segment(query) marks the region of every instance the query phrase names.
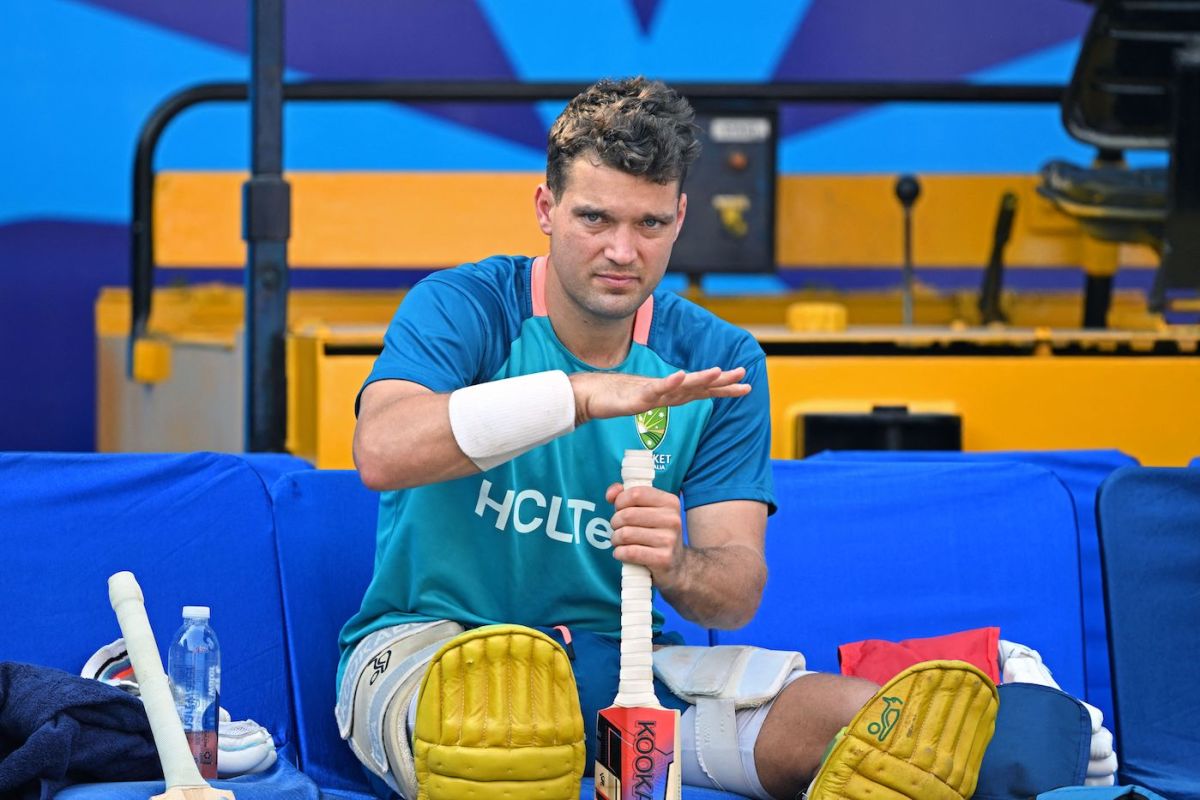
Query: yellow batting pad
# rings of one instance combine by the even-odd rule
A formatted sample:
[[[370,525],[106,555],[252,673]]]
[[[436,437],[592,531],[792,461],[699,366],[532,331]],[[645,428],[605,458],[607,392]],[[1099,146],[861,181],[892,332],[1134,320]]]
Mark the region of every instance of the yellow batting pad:
[[[493,625],[470,630],[447,642],[434,656],[420,688],[414,734],[414,753],[420,800],[458,800],[499,798],[553,800],[577,800],[585,762],[585,732],[573,673],[567,654],[557,642],[536,630],[516,625]]]
[[[872,800],[901,797],[923,800],[964,800],[974,793],[983,756],[994,732],[999,696],[991,680],[975,667],[960,661],[932,661],[914,665],[888,682],[851,722],[826,759],[808,792],[808,800]]]

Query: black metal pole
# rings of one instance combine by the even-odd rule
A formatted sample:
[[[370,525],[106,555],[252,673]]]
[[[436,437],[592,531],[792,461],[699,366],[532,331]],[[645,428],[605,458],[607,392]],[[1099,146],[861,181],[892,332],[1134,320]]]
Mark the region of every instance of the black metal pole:
[[[920,184],[915,176],[905,174],[898,179],[894,187],[895,193],[902,206],[903,212],[902,314],[902,323],[905,327],[914,325],[914,285],[915,281],[912,251],[912,208],[920,194]]]
[[[1010,191],[1002,195],[994,231],[992,247],[985,270],[978,303],[981,324],[986,325],[999,322],[1007,323],[1007,318],[1001,307],[1004,271],[1004,251],[1010,239],[1017,206],[1017,195]]]
[[[243,236],[247,243],[245,334],[245,450],[253,452],[283,452],[287,429],[285,343],[289,281],[286,244],[290,234],[290,186],[282,179],[283,37],[283,0],[253,0],[250,7],[251,74],[250,86],[251,130],[251,177],[243,186]]]

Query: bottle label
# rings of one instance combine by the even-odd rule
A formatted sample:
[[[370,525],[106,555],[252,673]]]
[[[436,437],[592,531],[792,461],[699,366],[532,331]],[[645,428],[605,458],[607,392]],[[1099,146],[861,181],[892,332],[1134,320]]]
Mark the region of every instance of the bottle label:
[[[207,730],[203,731],[185,731],[192,755],[202,777],[206,779],[215,779],[217,775],[218,743],[218,736],[216,730]]]

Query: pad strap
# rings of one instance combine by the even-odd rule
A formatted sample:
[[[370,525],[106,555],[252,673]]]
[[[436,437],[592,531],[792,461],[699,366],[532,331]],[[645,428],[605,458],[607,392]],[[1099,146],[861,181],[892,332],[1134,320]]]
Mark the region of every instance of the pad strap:
[[[695,706],[696,745],[697,759],[703,771],[720,788],[740,785],[745,782],[745,774],[736,722],[736,709],[733,701],[708,698],[699,698]]]
[[[678,696],[695,705],[704,698],[732,701],[736,709],[756,707],[774,698],[787,682],[793,670],[805,670],[805,657],[799,652],[769,650],[757,647],[737,645],[721,645],[709,647],[689,646],[673,646],[661,648],[654,652],[654,672]]]
[[[741,786],[745,779],[736,722],[736,709],[757,707],[773,700],[794,675],[805,671],[805,658],[800,652],[774,651],[756,647],[727,645],[710,647],[684,646],[664,647],[654,652],[654,672],[673,693],[695,706],[697,760],[705,774],[719,786]]]
[[[340,735],[348,741],[351,750],[364,766],[403,796],[415,798],[417,785],[406,727],[406,710],[418,688],[431,658],[443,644],[463,632],[463,626],[451,621],[439,621],[403,624],[382,629],[366,637],[354,650],[344,673],[336,710]]]

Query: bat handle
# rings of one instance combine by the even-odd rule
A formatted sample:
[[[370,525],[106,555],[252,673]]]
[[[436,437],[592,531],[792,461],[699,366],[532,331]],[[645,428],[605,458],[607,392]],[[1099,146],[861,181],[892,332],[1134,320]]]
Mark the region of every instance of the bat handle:
[[[208,787],[196,765],[182,727],[148,619],[141,589],[132,573],[126,571],[114,574],[108,580],[110,602],[116,615],[137,680],[161,763],[167,790],[179,787]]]
[[[620,668],[618,693],[614,705],[625,707],[661,707],[654,692],[653,681],[652,632],[652,582],[649,570],[642,565],[622,563]],[[637,486],[652,486],[654,473],[653,454],[646,450],[627,450],[622,461],[622,479],[624,488],[628,489]]]

